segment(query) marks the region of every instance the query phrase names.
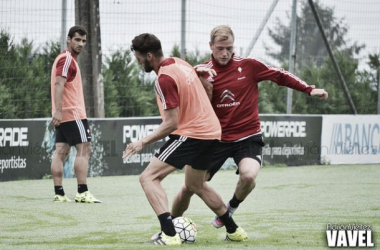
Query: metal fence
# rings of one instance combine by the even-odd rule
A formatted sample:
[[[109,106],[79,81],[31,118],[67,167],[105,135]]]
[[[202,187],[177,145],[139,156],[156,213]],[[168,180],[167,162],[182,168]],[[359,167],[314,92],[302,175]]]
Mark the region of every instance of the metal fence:
[[[181,37],[181,0],[100,0],[100,13],[102,48],[103,54],[107,55],[121,48],[128,48],[134,36],[144,32],[150,32],[156,34],[162,41],[165,54],[169,54],[174,44],[180,45]],[[273,1],[265,0],[210,0],[206,1],[196,0],[186,0],[186,52],[198,50],[202,53],[208,52],[209,31],[215,26],[221,24],[229,24],[235,32],[236,40],[236,54],[244,54],[265,17]],[[36,46],[41,45],[48,40],[60,40],[62,16],[62,0],[0,0],[0,28],[7,31],[14,36],[15,41],[20,41],[23,37],[33,41]],[[349,27],[349,42],[356,42],[367,45],[362,57],[367,53],[380,52],[380,2],[376,0],[319,0],[320,4],[334,8],[335,13],[338,18],[344,18]],[[272,45],[273,49],[277,49],[268,35],[267,28],[273,27],[278,19],[287,25],[290,21],[292,0],[279,0],[255,46],[249,55],[266,61],[270,61],[264,50],[264,45]],[[67,11],[66,28],[75,24],[75,8],[74,0],[67,0]],[[298,12],[300,7],[306,0],[298,0]]]
[[[102,52],[104,57],[111,55],[115,51],[128,48],[134,36],[144,32],[154,33],[162,42],[165,56],[169,55],[174,45],[181,46],[181,35],[185,38],[184,42],[186,53],[198,51],[200,54],[209,53],[209,33],[214,26],[221,24],[229,24],[235,33],[235,53],[256,58],[279,67],[279,62],[268,56],[265,48],[270,48],[271,51],[278,51],[279,47],[274,43],[268,34],[268,28],[274,28],[279,21],[288,26],[291,20],[292,0],[279,0],[273,11],[268,15],[270,9],[275,1],[263,0],[211,0],[205,1],[193,0],[99,0],[99,6],[101,30]],[[62,22],[66,24],[67,29],[75,24],[75,0],[0,0],[0,29],[9,33],[17,45],[24,37],[33,42],[36,51],[49,41],[60,41]],[[380,53],[380,0],[319,0],[320,5],[332,7],[337,18],[343,18],[349,27],[347,44],[359,43],[366,46],[358,56],[360,67],[366,67],[368,53]],[[266,18],[269,19],[253,47],[250,51],[249,46]],[[302,4],[307,4],[307,0],[298,0],[298,16],[300,13]],[[181,23],[181,13],[185,11],[185,23]],[[63,7],[68,15],[62,20]],[[185,34],[180,32],[185,28]],[[67,30],[63,32],[67,35]]]

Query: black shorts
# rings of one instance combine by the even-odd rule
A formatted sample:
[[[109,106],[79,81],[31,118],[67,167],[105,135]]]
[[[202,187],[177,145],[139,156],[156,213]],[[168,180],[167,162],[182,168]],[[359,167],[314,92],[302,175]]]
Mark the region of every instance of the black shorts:
[[[169,135],[169,139],[159,150],[155,155],[159,160],[173,166],[178,169],[182,169],[186,165],[190,165],[194,169],[201,170],[205,170],[209,169],[211,162],[212,155],[214,151],[215,145],[219,142],[216,140],[204,140],[191,138],[183,136],[175,135]]]
[[[265,145],[263,139],[262,134],[256,135],[248,138],[241,141],[235,142],[218,142],[213,155],[210,169],[207,171],[211,174],[208,180],[209,182],[217,171],[218,172],[224,163],[228,158],[232,157],[237,165],[238,165],[240,161],[244,158],[250,158],[254,159],[260,163],[261,166],[262,162],[262,147]],[[236,174],[239,174],[238,168]]]
[[[70,146],[74,146],[81,143],[87,142],[91,142],[91,138],[90,131],[87,119],[82,119],[84,120],[79,120],[66,122],[62,123],[58,126],[55,127],[56,133],[56,143],[66,143],[70,145]]]

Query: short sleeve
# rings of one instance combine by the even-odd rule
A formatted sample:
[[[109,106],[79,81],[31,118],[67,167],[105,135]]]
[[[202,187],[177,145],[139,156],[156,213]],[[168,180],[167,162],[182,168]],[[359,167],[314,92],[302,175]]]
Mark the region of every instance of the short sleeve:
[[[163,110],[175,108],[179,106],[179,99],[178,88],[176,83],[173,78],[167,75],[163,74],[159,76],[155,86],[155,90],[161,101]]]
[[[66,56],[59,59],[56,66],[56,76],[60,76],[66,78],[68,82],[72,81],[75,78],[77,70],[75,65],[74,60],[71,56]]]

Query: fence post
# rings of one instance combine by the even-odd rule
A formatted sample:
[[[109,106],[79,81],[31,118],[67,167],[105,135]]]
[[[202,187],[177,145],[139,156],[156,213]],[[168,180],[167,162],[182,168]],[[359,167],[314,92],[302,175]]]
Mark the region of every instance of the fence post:
[[[60,47],[61,51],[65,50],[66,48],[67,31],[66,29],[67,11],[67,0],[62,0],[62,4],[61,19],[61,36]]]
[[[101,38],[100,29],[99,0],[75,0],[75,23],[82,26],[88,31],[87,44],[85,49],[78,58],[78,62],[82,73],[83,89],[86,105],[86,112],[88,117],[99,117],[101,118],[105,116],[104,107],[104,100],[103,79],[101,70],[102,66]]]
[[[181,3],[181,43],[180,54],[182,59],[185,59],[186,53],[186,0],[182,0]]]
[[[290,39],[289,58],[289,69],[288,71],[293,74],[295,70],[296,56],[296,43],[297,23],[297,0],[293,0],[292,14],[291,25],[291,35]],[[293,93],[293,89],[289,88],[287,90],[287,114],[292,114],[292,105]]]

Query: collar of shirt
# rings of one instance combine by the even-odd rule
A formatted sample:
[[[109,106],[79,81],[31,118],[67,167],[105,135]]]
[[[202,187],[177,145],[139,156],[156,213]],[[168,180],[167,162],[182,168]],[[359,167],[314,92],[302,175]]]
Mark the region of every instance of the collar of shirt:
[[[227,64],[225,65],[221,65],[217,62],[213,56],[212,54],[211,56],[212,63],[214,67],[215,68],[221,70],[221,71],[226,70],[233,64],[233,58],[235,54],[233,53],[231,56],[231,58]]]

